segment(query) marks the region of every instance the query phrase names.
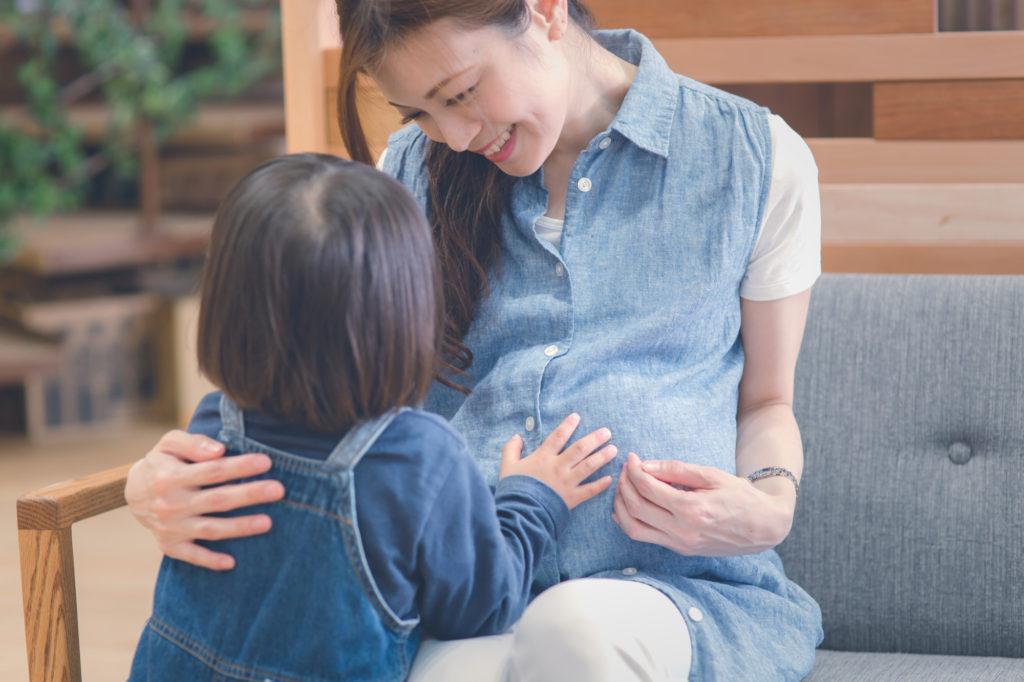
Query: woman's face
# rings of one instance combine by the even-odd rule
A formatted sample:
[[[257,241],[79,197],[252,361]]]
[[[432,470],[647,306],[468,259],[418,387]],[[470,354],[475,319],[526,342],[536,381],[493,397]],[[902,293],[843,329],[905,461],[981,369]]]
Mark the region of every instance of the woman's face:
[[[432,141],[447,144],[453,151],[480,153],[510,176],[527,176],[539,169],[555,147],[565,123],[569,96],[566,61],[559,40],[565,33],[565,22],[554,23],[549,15],[531,9],[530,25],[524,33],[513,36],[495,26],[469,30],[443,18],[412,34],[386,56],[380,67],[371,74],[386,98],[408,120],[414,121]]]

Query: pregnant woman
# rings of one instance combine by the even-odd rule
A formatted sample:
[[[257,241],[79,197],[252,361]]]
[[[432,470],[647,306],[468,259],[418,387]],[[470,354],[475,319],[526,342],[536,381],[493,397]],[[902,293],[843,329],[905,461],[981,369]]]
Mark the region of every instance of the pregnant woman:
[[[675,74],[647,39],[634,31],[593,31],[586,7],[574,0],[338,0],[344,59],[339,89],[340,124],[347,148],[357,161],[373,162],[356,113],[357,78],[367,74],[410,124],[392,136],[380,166],[411,190],[432,222],[444,279],[447,318],[446,351],[426,407],[444,416],[465,435],[487,480],[496,482],[502,442],[520,432],[527,452],[567,413],[583,415],[578,434],[606,424],[623,454],[595,475],[615,475],[616,492],[581,505],[534,583],[535,599],[509,634],[453,642],[427,641],[412,668],[412,680],[547,680],[798,679],[809,673],[822,636],[820,611],[811,597],[786,577],[774,547],[787,536],[793,519],[804,454],[792,407],[794,375],[812,285],[820,273],[820,222],[816,166],[805,144],[782,120],[752,103]],[[265,533],[271,524],[265,514],[217,518],[209,514],[277,500],[285,493],[275,481],[217,485],[266,471],[269,462],[258,454],[222,459],[219,444],[173,431],[131,470],[126,495],[135,515],[155,533],[166,555],[212,569],[230,569],[234,560],[197,542]]]

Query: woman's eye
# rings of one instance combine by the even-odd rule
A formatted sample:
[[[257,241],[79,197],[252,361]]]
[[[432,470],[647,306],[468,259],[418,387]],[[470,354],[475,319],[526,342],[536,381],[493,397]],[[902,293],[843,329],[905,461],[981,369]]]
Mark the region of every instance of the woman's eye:
[[[463,102],[471,95],[475,93],[478,86],[474,85],[450,99],[446,101],[445,105],[450,107]]]

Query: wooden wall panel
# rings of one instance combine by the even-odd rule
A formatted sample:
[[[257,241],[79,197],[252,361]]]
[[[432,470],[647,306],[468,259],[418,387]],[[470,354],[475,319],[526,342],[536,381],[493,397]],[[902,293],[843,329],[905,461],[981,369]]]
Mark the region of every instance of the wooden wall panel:
[[[825,244],[822,250],[822,269],[826,272],[863,273],[971,274],[1024,275],[1024,243],[1017,241],[1003,244],[983,243],[941,244]]]
[[[870,83],[790,83],[786,84],[737,84],[720,86],[725,90],[767,107],[780,116],[797,132],[804,137],[820,138],[839,137],[872,137],[873,110],[871,100],[873,92]]]
[[[973,241],[1020,241],[1024,246],[1024,184],[1014,183],[986,184],[893,183],[889,184],[822,184],[821,189],[822,219],[822,239],[827,242],[915,242],[947,243]]]
[[[601,28],[633,28],[653,38],[746,36],[933,32],[937,25],[937,11],[933,0],[786,0],[728,0],[588,0],[587,5],[594,13]]]
[[[842,138],[829,139],[811,138],[806,140],[812,151],[819,169],[819,180],[822,184],[853,183],[1024,183],[1024,141],[881,141],[872,139]]]
[[[874,125],[875,137],[881,139],[1024,139],[1024,79],[1010,80],[910,82],[876,84],[874,95]]]
[[[1024,32],[978,32],[972,33],[872,35],[725,38],[676,38],[655,40],[657,48],[675,71],[704,82],[713,83],[741,83],[858,82],[937,80],[1024,79]]]

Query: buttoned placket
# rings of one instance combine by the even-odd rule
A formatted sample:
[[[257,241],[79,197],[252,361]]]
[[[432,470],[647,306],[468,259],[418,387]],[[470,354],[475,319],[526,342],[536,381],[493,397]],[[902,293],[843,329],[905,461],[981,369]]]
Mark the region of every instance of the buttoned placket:
[[[575,209],[575,204],[593,189],[594,182],[588,175],[580,175],[573,184],[572,178],[576,177],[580,166],[585,164],[584,159],[590,150],[589,146],[588,149],[583,150],[573,169],[566,198],[566,203],[561,240],[561,254],[565,254],[565,245],[569,234],[567,228],[569,224],[570,206]],[[543,439],[544,435],[540,419],[540,394],[531,413],[526,416],[523,423],[528,434],[533,436],[532,441],[537,444]],[[562,345],[555,343],[550,344],[544,348],[543,353],[547,359],[541,370],[542,375],[546,370],[548,363],[566,353],[568,349],[568,343],[563,341]],[[563,261],[565,256],[559,255],[554,268],[555,277],[561,280],[566,278],[567,271]],[[611,147],[612,142],[610,133],[603,133],[596,145],[597,150],[604,151]],[[543,188],[543,170],[541,170],[540,183]],[[578,191],[579,195],[574,196],[573,187]],[[571,283],[567,282],[570,286],[570,302],[571,300]]]

